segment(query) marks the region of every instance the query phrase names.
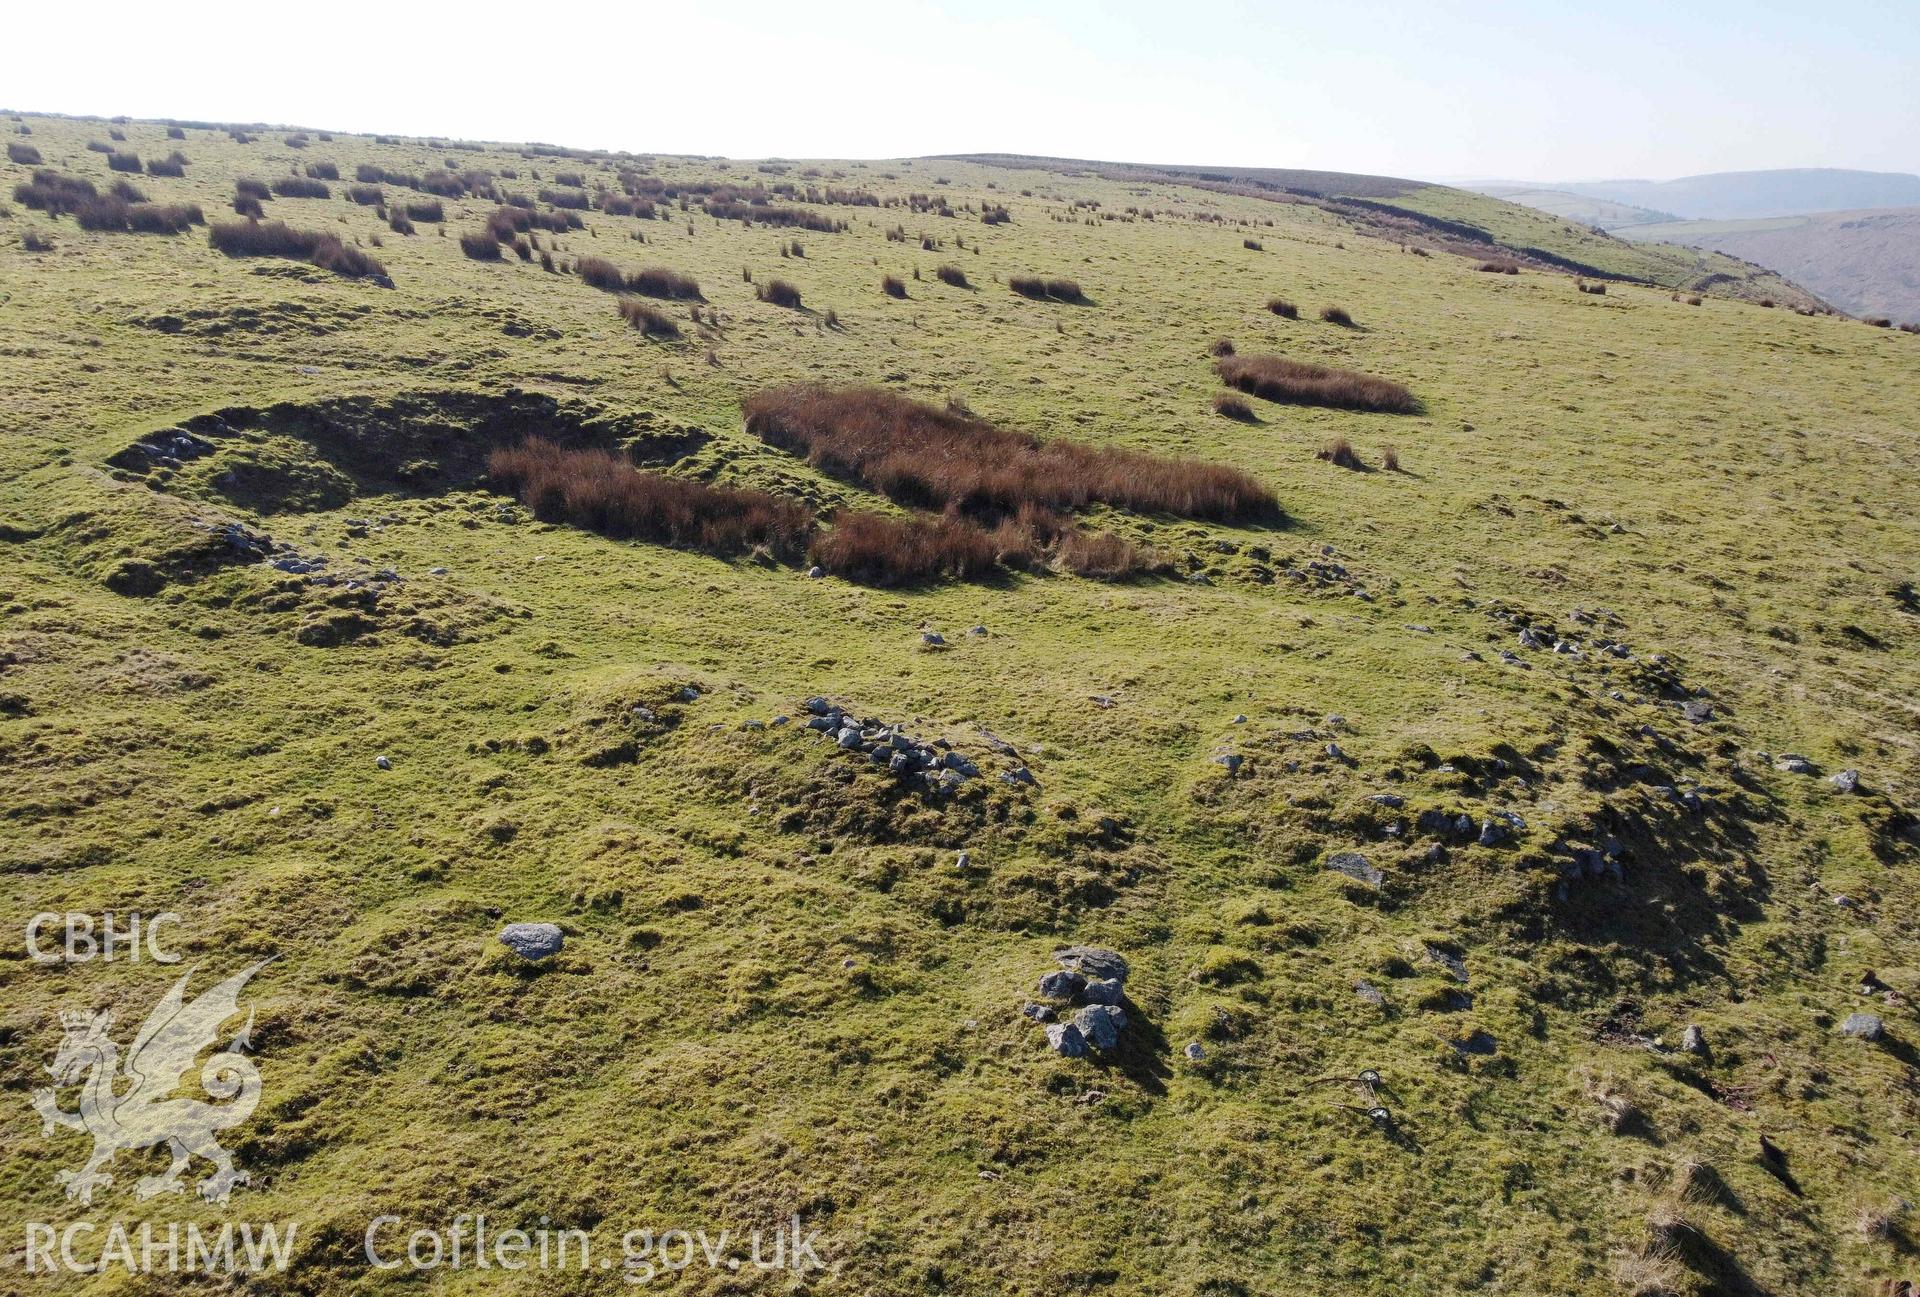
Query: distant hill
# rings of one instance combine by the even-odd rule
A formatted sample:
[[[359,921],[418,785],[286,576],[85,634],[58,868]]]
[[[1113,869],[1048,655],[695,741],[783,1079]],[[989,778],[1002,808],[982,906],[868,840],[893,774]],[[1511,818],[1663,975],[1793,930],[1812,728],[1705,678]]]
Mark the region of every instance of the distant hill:
[[[1545,187],[1566,193],[1670,213],[1687,220],[1736,220],[1879,208],[1920,206],[1920,175],[1836,169],[1783,169],[1698,175],[1668,181],[1624,180],[1556,183]]]
[[[1631,226],[1670,222],[1681,219],[1674,213],[1654,210],[1557,189],[1507,186],[1471,186],[1473,191],[1532,208],[1569,220],[1611,231]]]
[[[1920,206],[1891,209],[1816,214],[1746,221],[1695,221],[1627,227],[1618,232],[1629,240],[1654,240],[1716,250],[1767,267],[1803,285],[1844,310],[1863,317],[1887,317],[1899,322],[1920,322]]]
[[[1473,256],[1502,253],[1539,267],[1595,277],[1631,280],[1675,289],[1819,310],[1827,304],[1770,271],[1717,253],[1661,243],[1627,242],[1599,230],[1591,218],[1556,217],[1537,208],[1472,190],[1395,177],[1297,169],[1133,163],[990,153],[945,155],[946,160],[1148,183],[1200,185],[1233,193],[1320,206],[1378,236]],[[1647,210],[1648,219],[1665,220],[1671,213]]]

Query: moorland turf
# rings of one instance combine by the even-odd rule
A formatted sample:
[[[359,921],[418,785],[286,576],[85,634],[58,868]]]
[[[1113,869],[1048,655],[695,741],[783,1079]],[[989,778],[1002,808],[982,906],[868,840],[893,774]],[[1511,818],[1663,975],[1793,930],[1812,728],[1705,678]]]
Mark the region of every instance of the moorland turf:
[[[1837,317],[1758,309],[1689,278],[1592,294],[1530,260],[1516,276],[1326,208],[1131,177],[952,161],[756,163],[245,131],[125,122],[125,152],[186,158],[180,175],[140,175],[148,199],[218,214],[213,236],[93,230],[17,196],[0,224],[0,885],[15,932],[37,911],[179,911],[175,945],[205,980],[274,954],[250,988],[264,1101],[229,1141],[250,1176],[233,1216],[302,1220],[295,1288],[321,1294],[400,1290],[358,1252],[370,1218],[746,1229],[800,1215],[822,1232],[820,1292],[1151,1293],[1864,1291],[1913,1272],[1898,1215],[1912,1194],[1920,671],[1919,338]],[[744,427],[752,401],[793,385],[880,391],[1025,440],[1228,466],[1279,502],[1260,516],[1079,496],[1053,561],[895,587],[806,574],[798,520],[870,516],[902,528],[987,527]],[[0,960],[0,1204],[9,1220],[79,1220],[53,1173],[83,1160],[80,1135],[44,1140],[28,1102],[60,1040],[55,1010],[113,1008],[120,1040],[179,974],[144,962],[42,967]],[[1062,1059],[1020,1010],[1060,944],[1112,946],[1131,961],[1126,1046],[1112,1059]],[[982,775],[929,798],[797,723],[812,695],[967,753]],[[1409,414],[1216,399],[1228,351],[1383,377],[1419,397]],[[105,123],[34,116],[0,194],[46,170],[111,191]],[[486,467],[535,436],[592,456],[593,496],[522,505]],[[753,495],[749,526],[715,529],[698,492],[633,492],[627,467]],[[1380,199],[1547,238],[1497,200],[1426,188]],[[189,1196],[133,1203],[141,1155],[122,1154],[105,1209],[156,1221],[221,1218]],[[514,919],[560,922],[565,952],[529,966],[494,939]],[[265,231],[225,235],[237,178],[262,180]],[[630,326],[591,280],[670,315],[677,332]],[[1077,284],[1078,305],[1006,287],[1041,271]],[[315,162],[348,179],[313,197],[278,197]],[[843,532],[844,572],[902,540]],[[1857,1010],[1886,1019],[1878,1044],[1838,1033]],[[605,1291],[605,1275],[561,1275],[542,1291]],[[614,511],[685,506],[673,529]],[[685,1291],[734,1291],[699,1269]]]

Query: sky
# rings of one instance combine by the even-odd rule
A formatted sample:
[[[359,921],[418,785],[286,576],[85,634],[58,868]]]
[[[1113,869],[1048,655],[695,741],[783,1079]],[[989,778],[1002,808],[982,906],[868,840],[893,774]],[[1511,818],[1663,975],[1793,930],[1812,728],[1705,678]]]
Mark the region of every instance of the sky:
[[[929,0],[687,0],[543,6],[330,0],[325,6],[254,3],[240,8],[97,0],[80,7],[25,3],[6,19],[0,97],[9,110],[273,123],[329,129],[751,158],[883,158],[957,152],[1011,152],[1123,161],[1318,168],[1434,179],[1663,179],[1712,171],[1818,166],[1920,172],[1920,15],[1913,0],[1614,0],[1607,4],[1540,0],[1336,0],[1248,2]]]

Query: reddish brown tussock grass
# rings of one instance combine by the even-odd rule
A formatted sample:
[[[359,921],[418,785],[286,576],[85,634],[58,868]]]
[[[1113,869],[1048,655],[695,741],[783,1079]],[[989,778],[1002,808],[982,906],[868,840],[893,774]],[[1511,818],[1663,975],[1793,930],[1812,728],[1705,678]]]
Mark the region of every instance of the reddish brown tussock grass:
[[[977,525],[956,518],[894,518],[866,512],[843,510],[835,516],[832,527],[815,537],[808,557],[828,572],[862,584],[889,586],[924,584],[942,580],[977,580],[998,571],[1001,557],[993,536]]]
[[[1096,502],[1147,512],[1216,519],[1261,517],[1278,511],[1273,494],[1247,474],[1225,466],[1059,440],[1047,441],[1003,429],[962,412],[943,410],[877,389],[798,386],[761,391],[745,403],[748,430],[771,445],[801,455],[826,472],[852,478],[907,506],[957,510],[989,522],[1018,514],[1024,505],[1046,510],[1076,510]]]
[[[1228,386],[1268,401],[1383,413],[1416,413],[1420,404],[1405,386],[1380,377],[1268,355],[1221,357],[1214,366],[1218,375]]]
[[[1233,393],[1220,393],[1215,396],[1212,403],[1214,411],[1221,416],[1241,422],[1255,422],[1254,409],[1241,397]]]
[[[1012,291],[1031,300],[1052,301],[1080,304],[1087,300],[1078,283],[1065,278],[1024,275],[1008,277],[1008,285]]]
[[[275,256],[307,261],[321,268],[349,277],[385,277],[386,271],[379,261],[358,249],[346,246],[334,234],[293,229],[282,222],[249,221],[217,222],[209,227],[209,245],[229,256]]]
[[[1276,297],[1268,300],[1267,305],[1268,310],[1279,317],[1292,320],[1298,318],[1299,312],[1297,305],[1283,298]]]
[[[1323,308],[1319,316],[1325,322],[1348,328],[1355,327],[1354,321],[1351,315],[1345,308],[1335,305],[1330,305]]]
[[[677,323],[658,309],[632,298],[621,298],[618,308],[622,317],[632,327],[648,337],[678,339],[683,335]]]
[[[760,548],[785,561],[797,558],[805,549],[813,528],[813,515],[804,505],[760,491],[720,487],[640,470],[621,456],[602,450],[572,450],[535,438],[517,447],[497,450],[488,459],[493,483],[513,493],[542,520],[563,522],[618,539],[636,539],[718,555],[738,555]]]
[[[1357,452],[1346,438],[1335,438],[1326,441],[1316,453],[1316,458],[1352,470],[1361,470],[1364,466]]]
[[[790,282],[780,279],[771,279],[756,287],[756,295],[759,300],[790,309],[800,309],[802,305],[802,298],[800,290]]]

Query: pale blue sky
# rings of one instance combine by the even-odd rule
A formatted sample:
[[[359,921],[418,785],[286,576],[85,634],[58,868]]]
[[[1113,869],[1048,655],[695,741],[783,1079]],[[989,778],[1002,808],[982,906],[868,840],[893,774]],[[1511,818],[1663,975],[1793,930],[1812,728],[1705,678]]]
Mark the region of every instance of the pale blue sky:
[[[95,0],[78,8],[31,2],[9,16],[1,95],[13,109],[279,122],[318,127],[741,156],[877,157],[963,151],[1005,151],[1142,161],[1314,167],[1426,177],[1662,178],[1708,171],[1815,165],[1920,172],[1920,4],[1915,0],[1672,0],[1586,4],[1509,0],[1321,0],[1317,3],[1088,3],[706,0],[567,6],[336,2],[205,7]]]

